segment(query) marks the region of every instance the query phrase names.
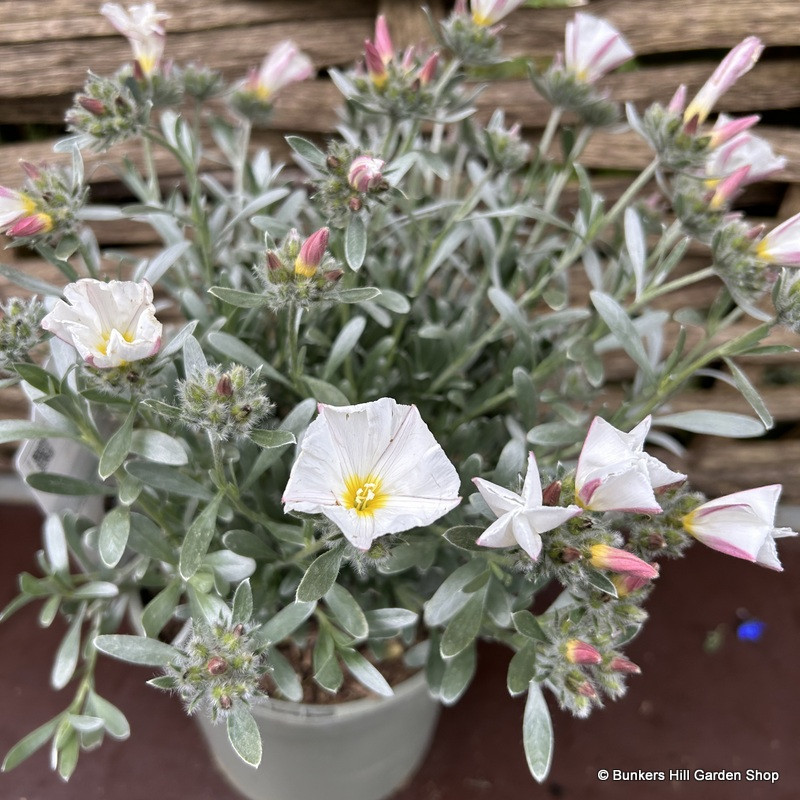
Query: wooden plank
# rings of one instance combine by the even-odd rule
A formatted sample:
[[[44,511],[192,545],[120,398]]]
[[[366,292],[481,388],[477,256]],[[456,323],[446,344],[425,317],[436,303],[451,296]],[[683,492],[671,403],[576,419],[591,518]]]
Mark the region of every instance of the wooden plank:
[[[348,19],[354,16],[376,16],[377,0],[359,0],[358,4],[350,0],[303,0],[301,4],[288,3],[283,0],[227,0],[223,4],[216,0],[169,0],[156,5],[171,15],[166,24],[168,38],[183,32],[294,21],[301,19],[325,21],[340,18]],[[0,0],[0,44],[60,41],[76,38],[102,38],[114,34],[112,26],[99,12],[101,3],[83,0]]]
[[[732,47],[748,35],[758,35],[767,46],[797,46],[800,21],[800,4],[795,0],[766,0],[756,3],[750,0],[666,0],[598,0],[590,3],[588,11],[605,18],[621,31],[638,55]],[[555,41],[557,49],[563,48],[564,25],[574,14],[574,9],[522,9],[515,12],[503,34],[506,49],[513,53],[539,56],[551,54]]]

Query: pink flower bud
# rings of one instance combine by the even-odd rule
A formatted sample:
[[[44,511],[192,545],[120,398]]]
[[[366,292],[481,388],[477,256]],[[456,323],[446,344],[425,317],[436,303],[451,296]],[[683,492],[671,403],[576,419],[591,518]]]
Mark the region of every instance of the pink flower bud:
[[[655,566],[644,561],[630,552],[603,544],[596,544],[589,547],[590,555],[589,562],[594,567],[648,579],[656,578],[659,573]]]
[[[267,253],[267,265],[269,270],[273,272],[281,269],[283,265],[280,259],[274,251],[270,250]]]
[[[348,173],[348,182],[358,192],[365,193],[377,187],[383,179],[382,170],[386,164],[383,160],[366,155],[362,155],[355,158],[351,164]]]
[[[386,19],[384,15],[379,15],[376,20],[374,43],[375,48],[383,63],[387,64],[393,60],[394,54],[394,47],[390,36]]]
[[[30,179],[35,180],[40,178],[42,174],[42,170],[36,165],[30,162],[24,160],[19,161],[20,166],[25,172]]]
[[[613,658],[609,664],[609,667],[612,671],[631,674],[641,674],[641,668],[633,662],[622,656],[618,656]]]
[[[424,86],[431,82],[435,76],[438,64],[439,56],[439,52],[435,52],[430,55],[421,68],[418,74],[418,79],[421,85]]]
[[[744,165],[718,182],[710,199],[708,204],[710,209],[715,210],[720,210],[730,203],[733,198],[747,181],[747,177],[750,170],[750,165]]]
[[[565,650],[565,657],[568,662],[574,664],[597,664],[602,661],[602,657],[600,653],[597,649],[590,645],[577,639],[572,639],[567,642]]]
[[[308,278],[313,277],[325,253],[329,238],[329,228],[325,227],[315,232],[305,240],[295,261],[295,274]]]
[[[210,675],[216,676],[224,674],[228,669],[228,663],[222,658],[218,656],[214,656],[207,662],[206,668]]]
[[[710,146],[715,148],[742,132],[752,127],[758,123],[761,115],[755,114],[739,118],[730,118],[725,115],[720,115],[712,130]]]
[[[228,374],[224,374],[217,383],[216,390],[217,395],[225,397],[230,397],[233,395],[233,391],[231,379]]]
[[[7,234],[12,237],[24,237],[31,236],[50,231],[53,226],[52,218],[47,213],[39,213],[25,217],[19,220],[7,230]]]
[[[562,482],[557,480],[552,482],[542,490],[542,506],[554,506],[558,505],[560,498],[562,486]]]
[[[735,82],[752,68],[760,56],[764,48],[760,40],[754,36],[749,36],[733,48],[726,56],[686,109],[684,113],[684,122],[689,123],[696,118],[699,123],[703,123],[718,100]]]
[[[617,590],[618,597],[622,598],[642,588],[649,583],[649,579],[628,574],[616,574],[611,576],[611,580]]]
[[[593,699],[597,697],[597,692],[592,684],[588,681],[585,681],[576,687],[576,692],[580,695],[588,698]]]
[[[101,100],[83,95],[78,97],[79,105],[94,116],[102,116],[106,111],[106,106]]]
[[[380,89],[384,86],[388,78],[388,74],[386,67],[378,50],[373,43],[368,40],[364,44],[365,50],[365,60],[367,69],[369,76],[376,88]]]
[[[681,84],[676,91],[671,100],[668,106],[668,111],[677,114],[682,112],[685,106],[687,94],[687,88],[685,84]]]

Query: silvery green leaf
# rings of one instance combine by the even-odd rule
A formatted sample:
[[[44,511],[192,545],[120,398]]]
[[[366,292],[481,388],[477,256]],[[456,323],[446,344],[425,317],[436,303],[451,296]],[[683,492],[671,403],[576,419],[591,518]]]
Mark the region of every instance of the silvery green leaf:
[[[130,513],[129,508],[123,505],[118,505],[106,514],[100,526],[99,533],[99,551],[101,559],[106,566],[111,567],[116,566],[125,551],[130,531]]]
[[[208,499],[211,495],[210,491],[204,486],[193,479],[183,474],[173,467],[153,462],[135,461],[130,461],[125,466],[126,471],[144,484],[162,492],[173,493],[180,496],[202,499]]]
[[[281,187],[271,189],[256,197],[247,203],[242,210],[235,214],[223,229],[220,235],[224,235],[233,229],[236,224],[252,216],[257,212],[262,210],[289,195],[290,191],[289,187]],[[298,137],[287,137],[290,138],[300,138]]]
[[[380,305],[389,310],[399,314],[406,314],[411,310],[411,305],[407,297],[403,294],[394,290],[382,288],[380,294],[376,297],[375,302]]]
[[[338,584],[334,584],[324,595],[325,602],[340,626],[357,640],[362,640],[366,638],[369,632],[368,622],[361,608],[351,593],[346,589]]]
[[[415,625],[419,617],[418,613],[402,608],[380,608],[365,612],[365,616],[368,625],[370,638],[390,638],[398,635],[401,630]]]
[[[597,290],[590,292],[591,300],[599,314],[621,346],[649,378],[653,378],[653,370],[641,339],[633,323],[627,313],[613,297]]]
[[[100,457],[98,468],[98,473],[102,479],[106,479],[121,467],[129,453],[130,449],[133,427],[137,412],[136,408],[132,408],[122,425],[109,439]]]
[[[343,553],[342,547],[338,546],[321,554],[308,567],[297,589],[296,598],[297,602],[311,603],[321,598],[328,592],[335,582],[338,576]]]
[[[767,430],[771,429],[774,424],[774,420],[764,401],[746,375],[731,359],[725,358],[724,360],[730,371],[736,386],[742,395],[748,402],[756,413]]]
[[[185,240],[170,246],[161,252],[152,260],[137,271],[134,280],[147,280],[151,285],[155,285],[163,276],[186,252],[191,246],[190,242]]]
[[[303,691],[301,683],[293,667],[277,648],[271,648],[267,654],[267,662],[270,667],[270,674],[276,685],[281,695],[291,702],[301,702],[303,698]]]
[[[544,781],[549,772],[552,760],[554,740],[552,723],[545,699],[538,683],[532,680],[529,686],[527,699],[523,719],[523,741],[527,762],[532,775],[540,784]]]
[[[707,410],[695,410],[658,416],[653,418],[653,425],[672,427],[697,433],[732,438],[744,438],[757,437],[764,434],[765,428],[761,421],[745,415],[731,412]]]
[[[237,583],[248,578],[255,572],[256,566],[255,559],[237,554],[228,550],[220,550],[206,555],[203,563],[210,567],[222,579],[231,583]]]
[[[388,697],[394,694],[391,687],[378,669],[358,652],[350,648],[342,648],[339,652],[344,663],[353,676],[364,686],[377,694]]]
[[[587,569],[586,574],[586,580],[593,588],[612,597],[616,598],[618,594],[615,584],[604,574],[597,570]]]
[[[533,444],[554,447],[558,447],[578,443],[582,438],[582,430],[565,422],[554,422],[538,425],[527,432],[527,441]]]
[[[145,516],[134,512],[131,516],[131,525],[128,543],[128,547],[135,552],[158,561],[162,561],[173,565],[177,564],[177,554],[167,542],[164,534],[155,523]]]
[[[105,729],[112,738],[119,740],[123,740],[128,738],[130,734],[130,727],[123,713],[111,703],[107,700],[101,697],[94,691],[90,689],[87,704],[87,710],[101,719]]]
[[[429,262],[424,277],[427,282],[437,270],[461,245],[469,236],[472,229],[468,223],[462,223],[456,225],[437,246],[432,257],[429,257]]]
[[[181,441],[166,433],[156,430],[138,429],[133,431],[130,444],[130,452],[157,463],[174,466],[182,466],[188,464],[188,458],[186,450]]]
[[[190,379],[194,374],[204,372],[208,366],[207,360],[199,343],[194,336],[188,336],[183,345],[184,378]]]
[[[0,443],[3,443],[43,438],[73,438],[74,434],[67,429],[62,430],[45,424],[29,420],[21,420],[7,419],[0,421]]]
[[[467,689],[474,675],[476,666],[476,651],[474,645],[468,647],[456,656],[445,662],[441,683],[439,696],[444,705],[450,706],[457,702]]]
[[[230,623],[231,614],[228,605],[216,594],[211,594],[196,587],[193,582],[189,582],[186,587],[189,600],[191,618],[203,621],[208,625],[215,625],[221,620],[226,624]]]
[[[9,267],[4,264],[0,263],[0,275],[6,278],[16,285],[28,290],[34,293],[46,296],[60,297],[62,293],[60,288],[50,283],[38,279],[18,270]]]
[[[278,612],[267,622],[253,634],[261,644],[278,644],[293,633],[309,618],[316,608],[316,602],[303,602],[295,601],[286,606]]]
[[[90,581],[73,590],[71,594],[74,599],[107,599],[119,596],[119,588],[116,584],[109,581]]]
[[[267,430],[257,429],[250,432],[248,435],[251,440],[264,449],[282,448],[296,443],[295,435],[288,431],[278,430]]]
[[[507,690],[512,697],[520,695],[526,692],[536,670],[536,645],[532,642],[528,642],[516,652],[509,663],[507,674]]]
[[[114,488],[57,473],[38,472],[32,473],[26,477],[26,482],[34,489],[47,493],[76,496],[107,495],[115,494]]]
[[[512,615],[513,624],[517,631],[528,638],[537,641],[548,642],[549,638],[542,628],[536,617],[529,610],[520,610]]]
[[[256,722],[248,708],[240,699],[235,702],[227,718],[227,732],[229,741],[239,757],[246,763],[254,767],[260,765],[262,754],[262,745],[260,733]]]
[[[198,324],[198,320],[192,320],[182,327],[159,351],[158,356],[160,360],[169,360],[182,349],[184,343],[188,337],[192,335]]]
[[[375,287],[360,287],[341,290],[338,294],[338,298],[341,302],[350,304],[355,303],[362,303],[376,298],[382,294],[381,290]]]
[[[57,615],[61,605],[61,597],[54,595],[49,598],[42,606],[39,613],[39,624],[44,628],[49,627],[52,623]]]
[[[633,207],[627,207],[624,213],[624,227],[626,248],[635,279],[635,298],[639,298],[644,287],[646,264],[646,245],[643,227],[638,213]]]
[[[245,624],[249,622],[253,612],[253,599],[252,592],[249,580],[246,579],[240,582],[235,592],[232,604],[232,620],[233,624]]]
[[[219,286],[215,286],[208,289],[209,293],[222,300],[229,305],[241,308],[258,308],[266,306],[270,301],[265,295]]]
[[[179,566],[181,576],[186,580],[192,577],[199,568],[205,556],[216,529],[216,521],[222,497],[219,493],[214,498],[193,521],[187,531],[181,548]]]
[[[49,514],[45,520],[43,528],[44,549],[50,566],[54,572],[68,572],[69,566],[67,543],[62,522],[59,516],[55,514]]]
[[[103,720],[98,717],[86,714],[69,714],[68,719],[70,724],[73,729],[82,733],[90,733],[104,728]]]
[[[264,540],[258,535],[252,532],[244,530],[232,530],[225,533],[222,540],[224,545],[230,550],[240,555],[258,559],[267,559],[274,558],[275,554]]]
[[[329,405],[340,406],[349,405],[350,401],[344,393],[335,386],[323,380],[306,375],[304,379],[310,393],[317,401]]]
[[[9,772],[46,744],[53,736],[62,719],[62,715],[58,715],[29,733],[19,741],[8,751],[2,764],[2,772]]]
[[[127,218],[120,207],[116,206],[92,205],[86,205],[79,210],[76,215],[79,220],[86,221],[118,221]]]
[[[172,581],[153,598],[143,610],[141,619],[142,625],[147,636],[155,639],[167,623],[174,615],[183,590],[182,582],[177,579]]]
[[[487,585],[486,604],[486,611],[490,619],[497,625],[502,628],[507,628],[511,623],[511,617],[512,597],[500,581],[496,577],[492,577]]]
[[[366,325],[366,319],[362,316],[355,316],[342,327],[330,348],[328,356],[322,375],[325,380],[329,380],[338,368],[355,348]]]
[[[353,215],[350,220],[345,233],[345,257],[348,264],[354,271],[358,271],[363,264],[367,248],[367,230],[363,220],[360,215]]]
[[[466,525],[461,526],[456,526],[447,530],[444,534],[444,538],[456,547],[463,550],[474,552],[485,552],[485,548],[476,543],[477,538],[480,536],[484,529],[480,526]]]
[[[456,656],[472,643],[479,634],[483,615],[486,593],[485,588],[470,595],[468,601],[450,620],[443,634],[440,646],[442,657],[446,660]]]
[[[519,308],[510,296],[501,288],[494,286],[489,289],[487,294],[490,301],[505,322],[514,330],[521,341],[528,342],[530,335],[527,324]]]
[[[426,624],[430,627],[442,625],[454,616],[466,603],[469,599],[469,595],[462,590],[477,577],[485,571],[487,565],[481,558],[474,558],[451,573],[439,587],[429,601],[425,604],[424,617]]]
[[[81,606],[71,623],[57,651],[51,674],[51,684],[56,691],[64,688],[70,681],[77,665],[80,652],[81,636],[81,628],[84,616],[85,606]]]
[[[313,165],[322,169],[326,169],[326,156],[318,147],[308,140],[302,137],[293,135],[285,137],[286,142],[294,152]]]

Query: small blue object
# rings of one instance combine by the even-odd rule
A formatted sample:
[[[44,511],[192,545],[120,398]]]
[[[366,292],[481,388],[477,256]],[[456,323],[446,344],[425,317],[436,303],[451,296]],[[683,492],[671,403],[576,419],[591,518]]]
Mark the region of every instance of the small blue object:
[[[764,622],[756,619],[752,619],[740,623],[737,628],[737,638],[741,641],[749,641],[754,642],[759,641],[766,626]]]

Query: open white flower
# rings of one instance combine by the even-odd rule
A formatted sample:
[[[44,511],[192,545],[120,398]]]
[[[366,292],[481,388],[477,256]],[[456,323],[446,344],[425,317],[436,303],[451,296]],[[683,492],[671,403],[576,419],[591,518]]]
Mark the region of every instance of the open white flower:
[[[171,15],[157,11],[155,4],[150,1],[141,5],[131,5],[127,11],[118,3],[106,3],[101,7],[101,12],[117,30],[129,40],[135,57],[144,75],[150,75],[158,66],[164,51],[166,33],[162,23]]]
[[[82,279],[64,287],[64,296],[69,303],[59,300],[42,321],[42,327],[73,346],[87,363],[97,368],[112,368],[149,357],[158,352],[161,344],[162,325],[155,317],[152,288],[148,282],[116,281],[103,282],[95,279]]]
[[[574,72],[579,80],[590,84],[595,82],[604,75],[632,58],[635,53],[617,29],[605,20],[586,13],[578,12],[573,20],[566,23],[565,44],[565,63],[568,69]]]
[[[321,513],[337,525],[349,541],[359,549],[367,550],[376,538],[432,523],[459,503],[459,476],[413,405],[400,405],[389,397],[358,405],[337,407],[319,404],[319,415],[309,427],[302,441],[299,455],[292,468],[283,499],[285,511]]]
[[[498,519],[478,538],[477,544],[497,548],[519,545],[535,562],[543,548],[541,534],[556,528],[571,518],[582,513],[582,509],[576,505],[565,507],[544,506],[541,481],[535,457],[533,452],[529,453],[527,472],[520,495],[486,480],[479,478],[472,479],[480,493]]]
[[[289,84],[306,80],[313,74],[314,69],[312,60],[292,42],[287,40],[282,42],[269,54],[265,57],[259,70],[252,72],[245,86],[254,93],[263,101],[271,101],[276,93]]]
[[[662,511],[652,490],[685,480],[686,476],[671,470],[661,462],[643,451],[644,442],[652,421],[649,415],[632,430],[626,433],[615,428],[599,416],[594,419],[584,442],[577,466],[575,481],[577,501],[589,510],[598,511],[616,510],[655,514]]]
[[[782,489],[780,483],[738,492],[709,501],[699,506],[683,518],[683,525],[687,532],[712,549],[768,567],[777,571],[783,571],[778,557],[774,539],[798,534],[789,528],[775,528],[774,523],[777,503]]]

